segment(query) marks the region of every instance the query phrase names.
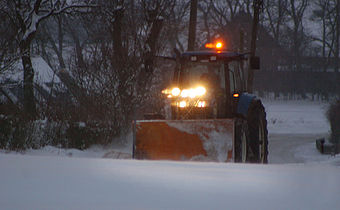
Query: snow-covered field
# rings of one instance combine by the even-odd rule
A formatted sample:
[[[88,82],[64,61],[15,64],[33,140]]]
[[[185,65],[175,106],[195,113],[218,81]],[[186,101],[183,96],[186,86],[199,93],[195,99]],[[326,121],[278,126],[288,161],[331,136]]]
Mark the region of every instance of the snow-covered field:
[[[319,154],[315,148],[315,138],[326,136],[329,129],[324,113],[326,108],[325,104],[298,101],[292,102],[281,102],[265,101],[269,132],[269,160],[271,164],[265,165],[245,164],[154,161],[118,160],[128,158],[132,147],[120,147],[112,146],[108,148],[93,147],[85,151],[60,149],[52,147],[46,147],[39,150],[29,150],[22,154],[0,151],[0,209],[158,209],[340,209],[340,156],[329,156]]]
[[[327,133],[330,128],[325,114],[327,110],[328,104],[323,103],[319,102],[301,101],[286,101],[264,101],[264,105],[266,109],[267,115],[268,126],[268,130],[270,134],[320,134]]]

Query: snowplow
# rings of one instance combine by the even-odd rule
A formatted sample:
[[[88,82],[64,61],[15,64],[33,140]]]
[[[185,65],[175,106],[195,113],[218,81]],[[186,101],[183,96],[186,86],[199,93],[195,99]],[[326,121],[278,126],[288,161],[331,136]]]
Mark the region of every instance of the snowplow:
[[[162,119],[135,120],[133,124],[133,158],[137,159],[158,160],[187,160],[227,162],[242,162],[267,163],[268,146],[266,113],[261,101],[254,95],[247,93],[246,81],[249,69],[259,69],[259,57],[251,57],[249,53],[242,53],[223,51],[223,43],[217,42],[206,45],[209,50],[199,51],[190,51],[182,53],[176,53],[176,63],[171,86],[162,91],[168,105],[166,116]]]

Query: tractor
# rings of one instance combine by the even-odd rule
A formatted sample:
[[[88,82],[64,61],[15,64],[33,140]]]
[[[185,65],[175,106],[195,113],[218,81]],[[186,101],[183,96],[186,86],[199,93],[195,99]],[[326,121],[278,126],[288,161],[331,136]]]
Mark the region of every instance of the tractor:
[[[268,135],[265,109],[260,99],[254,95],[247,92],[247,79],[249,70],[259,69],[260,61],[258,57],[252,56],[248,53],[241,53],[224,51],[222,42],[205,44],[207,50],[197,51],[189,51],[182,53],[177,52],[174,59],[176,63],[171,86],[162,91],[168,107],[165,119],[136,120],[133,124],[133,157],[137,159],[166,160],[205,161],[257,163],[268,163]]]

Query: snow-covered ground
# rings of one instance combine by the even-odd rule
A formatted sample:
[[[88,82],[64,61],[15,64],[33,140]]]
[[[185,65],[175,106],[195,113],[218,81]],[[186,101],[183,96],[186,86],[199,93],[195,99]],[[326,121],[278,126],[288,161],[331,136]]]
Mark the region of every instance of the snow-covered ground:
[[[264,105],[266,109],[267,115],[268,126],[268,130],[270,134],[320,134],[327,133],[330,128],[325,114],[328,106],[328,104],[320,102],[302,101],[289,101],[281,100],[279,101],[264,101]]]
[[[315,145],[315,140],[321,138],[328,138],[330,130],[329,124],[325,114],[328,107],[328,103],[305,101],[284,101],[286,100],[278,101],[268,101],[264,100],[264,105],[266,109],[269,135],[269,163],[302,163],[328,161],[334,159],[331,155],[323,155],[318,152]]]
[[[128,158],[132,147],[93,147],[85,151],[60,149],[53,147],[46,147],[39,150],[27,150],[23,154],[11,152],[0,151],[0,209],[181,209],[340,209],[340,156],[320,155],[315,148],[315,138],[326,137],[329,129],[324,113],[326,108],[326,104],[307,102],[281,102],[265,101],[269,132],[269,160],[271,164],[265,165],[248,164],[156,161],[118,160]]]
[[[340,168],[323,164],[295,165],[264,165],[182,162],[156,161],[118,160],[107,159],[52,157],[26,156],[6,154],[0,154],[0,163],[1,169],[0,208],[9,210],[14,209],[127,209],[291,209],[339,209],[340,205]]]

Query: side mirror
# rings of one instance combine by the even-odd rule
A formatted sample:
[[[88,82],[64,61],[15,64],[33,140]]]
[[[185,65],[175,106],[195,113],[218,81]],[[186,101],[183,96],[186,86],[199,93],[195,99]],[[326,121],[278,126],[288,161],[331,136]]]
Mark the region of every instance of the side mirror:
[[[255,70],[259,70],[260,68],[260,58],[257,56],[253,56],[251,57],[250,58],[250,65],[251,69]]]

